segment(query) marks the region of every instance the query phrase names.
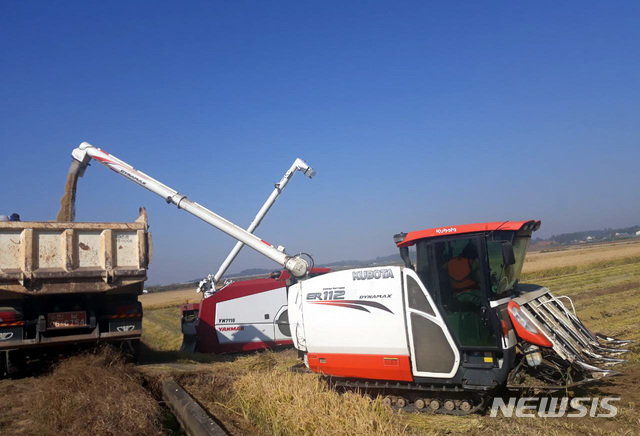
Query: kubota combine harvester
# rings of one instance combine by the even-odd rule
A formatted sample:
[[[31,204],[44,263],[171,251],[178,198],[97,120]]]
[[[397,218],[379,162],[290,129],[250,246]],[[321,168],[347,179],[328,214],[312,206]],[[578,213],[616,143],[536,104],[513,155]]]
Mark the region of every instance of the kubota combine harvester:
[[[303,355],[306,366],[312,371],[336,377],[336,385],[384,395],[385,401],[400,408],[423,409],[459,414],[470,413],[482,407],[488,397],[499,388],[555,390],[617,374],[608,368],[624,361],[616,357],[628,351],[620,348],[629,342],[590,332],[578,318],[569,297],[556,297],[545,287],[518,283],[532,232],[539,228],[540,221],[507,222],[445,227],[399,234],[394,237],[405,265],[401,267],[369,268],[339,271],[289,286],[289,317],[295,346]],[[410,262],[409,247],[416,247],[416,266]]]
[[[83,169],[92,157],[119,173],[223,231],[283,266],[290,274],[286,284],[289,324],[293,341],[309,370],[330,376],[336,386],[384,396],[387,403],[410,410],[431,410],[443,413],[463,414],[477,411],[499,388],[555,390],[617,374],[609,368],[624,361],[619,358],[628,342],[592,332],[579,320],[569,297],[556,297],[545,287],[518,283],[532,231],[539,229],[540,221],[503,222],[446,227],[399,234],[394,237],[405,266],[362,268],[332,272],[311,278],[309,265],[302,257],[287,255],[283,248],[273,246],[105,152],[84,142],[73,154]],[[416,247],[416,265],[410,261],[409,247]]]

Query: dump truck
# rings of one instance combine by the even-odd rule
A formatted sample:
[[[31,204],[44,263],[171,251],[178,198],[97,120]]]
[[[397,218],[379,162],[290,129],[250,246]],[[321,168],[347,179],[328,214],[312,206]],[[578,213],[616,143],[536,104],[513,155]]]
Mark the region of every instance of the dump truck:
[[[152,252],[146,212],[143,207],[136,222],[121,223],[109,222],[0,222],[0,377],[18,370],[26,360],[67,346],[103,342],[116,342],[134,357],[138,352],[142,328],[142,307],[137,297],[142,293]]]

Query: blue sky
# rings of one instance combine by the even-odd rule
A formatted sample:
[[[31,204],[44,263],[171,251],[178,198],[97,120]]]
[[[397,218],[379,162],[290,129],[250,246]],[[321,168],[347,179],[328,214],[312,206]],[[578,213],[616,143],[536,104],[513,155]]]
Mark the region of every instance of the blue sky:
[[[640,2],[292,2],[244,2],[6,1],[0,3],[0,134],[3,213],[19,212],[25,220],[55,220],[72,149],[84,140],[99,146],[244,227],[248,224],[277,181],[296,157],[303,158],[319,172],[312,181],[297,174],[256,234],[293,252],[309,251],[319,263],[394,253],[393,233],[445,225],[509,219],[542,219],[539,236],[578,230],[639,224],[640,42]],[[135,219],[139,205],[148,209],[155,248],[150,283],[176,282],[213,273],[236,241],[95,163],[79,183],[77,207],[78,221],[125,221]],[[245,249],[230,270],[277,265]]]

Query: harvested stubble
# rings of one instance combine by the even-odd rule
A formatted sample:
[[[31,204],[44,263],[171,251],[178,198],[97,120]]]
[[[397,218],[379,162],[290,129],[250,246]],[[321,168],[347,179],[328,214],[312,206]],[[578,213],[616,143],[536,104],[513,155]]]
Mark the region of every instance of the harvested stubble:
[[[328,436],[387,435],[405,435],[403,422],[398,419],[398,414],[382,404],[381,399],[370,400],[356,393],[339,394],[315,374],[303,374],[288,372],[288,368],[297,362],[296,354],[292,350],[279,353],[267,352],[237,359],[232,362],[212,364],[211,372],[184,377],[180,381],[186,389],[219,418],[223,419],[234,434],[271,435],[287,436],[300,435]]]
[[[370,400],[356,393],[348,392],[341,395],[330,388],[327,383],[314,374],[301,374],[272,370],[268,372],[251,372],[239,378],[233,384],[236,395],[231,401],[244,416],[271,434],[284,436],[303,435],[342,435],[346,436],[367,435],[398,435],[405,434],[394,412],[382,404],[381,398]]]
[[[107,347],[98,352],[72,357],[61,361],[49,375],[24,381],[2,381],[0,387],[0,403],[9,402],[11,414],[0,421],[1,434],[42,435],[72,434],[76,436],[93,435],[162,435],[162,412],[159,405],[142,385],[142,376],[133,365],[124,363],[120,354]]]

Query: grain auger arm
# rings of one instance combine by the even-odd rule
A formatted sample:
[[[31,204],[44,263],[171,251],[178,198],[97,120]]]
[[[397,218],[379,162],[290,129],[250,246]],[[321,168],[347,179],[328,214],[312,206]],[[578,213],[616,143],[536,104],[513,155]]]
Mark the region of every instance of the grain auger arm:
[[[232,237],[286,268],[294,277],[303,278],[308,272],[309,267],[306,261],[301,257],[288,255],[281,246],[276,247],[254,235],[249,231],[243,229],[201,205],[189,199],[184,195],[153,178],[103,150],[93,146],[86,142],[82,142],[72,153],[72,157],[79,163],[77,167],[78,177],[82,176],[92,158],[108,168],[163,198],[170,203],[197,217]],[[307,171],[314,172],[311,168],[307,166]]]
[[[306,162],[299,158],[297,158],[286,172],[280,181],[276,183],[273,190],[252,221],[246,231],[252,234],[260,224],[288,183],[298,170],[310,179],[316,174],[315,170],[309,166]],[[209,275],[198,284],[198,293],[203,292],[206,298],[216,292],[216,286],[231,264],[244,246],[243,242],[238,241],[219,268],[215,275]]]

